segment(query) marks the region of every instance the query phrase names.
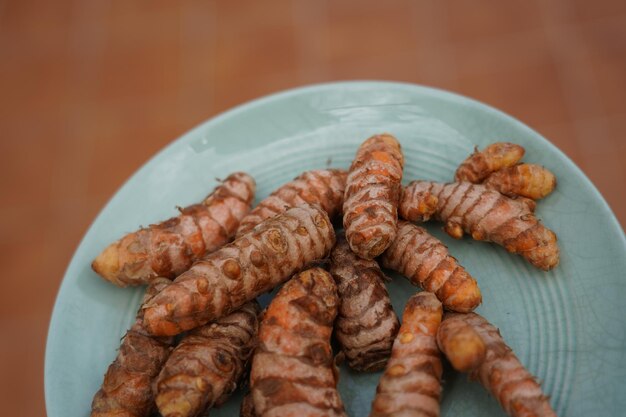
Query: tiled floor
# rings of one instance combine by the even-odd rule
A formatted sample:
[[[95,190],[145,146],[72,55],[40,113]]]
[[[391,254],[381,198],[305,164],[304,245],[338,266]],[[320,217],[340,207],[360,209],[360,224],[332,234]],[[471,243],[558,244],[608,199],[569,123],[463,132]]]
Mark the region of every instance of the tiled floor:
[[[361,78],[409,81],[448,89],[479,99],[518,117],[553,141],[587,173],[609,202],[622,224],[626,224],[625,164],[626,153],[626,2],[618,0],[517,0],[513,1],[409,0],[380,1],[368,0],[259,0],[122,1],[67,1],[0,0],[0,189],[0,260],[5,267],[0,308],[0,333],[3,337],[0,365],[0,399],[6,415],[44,416],[42,372],[46,327],[62,273],[86,228],[104,203],[133,171],[164,145],[199,122],[234,105],[277,90],[320,81]]]

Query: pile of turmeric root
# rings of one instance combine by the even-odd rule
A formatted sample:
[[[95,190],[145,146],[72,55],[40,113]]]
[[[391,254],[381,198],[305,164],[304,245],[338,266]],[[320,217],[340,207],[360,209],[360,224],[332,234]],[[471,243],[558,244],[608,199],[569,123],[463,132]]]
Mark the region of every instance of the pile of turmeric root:
[[[534,216],[536,201],[552,192],[556,184],[555,176],[543,167],[520,162],[525,149],[513,143],[495,143],[469,156],[459,167],[451,184],[416,180],[402,187],[404,158],[399,141],[387,133],[363,141],[349,170],[327,169],[306,172],[278,189],[252,209],[256,181],[245,173],[230,174],[203,202],[180,210],[178,216],[127,235],[110,245],[93,261],[92,268],[105,279],[119,286],[148,285],[134,325],[129,329],[92,402],[91,416],[148,416],[157,410],[163,417],[192,417],[206,414],[210,408],[222,405],[239,385],[248,391],[241,405],[241,416],[346,416],[337,387],[339,358],[357,372],[383,371],[371,408],[371,416],[438,416],[442,387],[442,358],[483,385],[511,416],[556,416],[546,395],[501,337],[499,330],[474,311],[483,301],[477,281],[449,252],[444,244],[417,224],[432,219],[444,222],[444,229],[453,239],[469,234],[473,239],[494,242],[544,271],[556,267],[560,259],[556,235]],[[386,288],[387,277],[381,267],[398,272],[423,290],[408,298],[400,325]],[[285,283],[264,311],[255,298]],[[332,352],[331,339],[335,340],[341,352]]]

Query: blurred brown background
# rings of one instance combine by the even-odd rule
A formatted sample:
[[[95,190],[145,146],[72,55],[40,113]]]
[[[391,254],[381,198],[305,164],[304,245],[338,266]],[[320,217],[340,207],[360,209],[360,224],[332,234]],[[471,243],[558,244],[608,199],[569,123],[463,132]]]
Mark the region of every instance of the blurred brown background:
[[[44,416],[43,367],[46,331],[57,288],[73,252],[93,218],[126,178],[162,147],[198,123],[237,104],[276,91],[305,84],[344,79],[386,79],[419,83],[451,90],[491,104],[522,120],[551,140],[582,168],[604,195],[623,225],[626,221],[625,171],[626,137],[626,2],[622,0],[479,0],[322,1],[318,0],[175,1],[0,0],[0,246],[3,269],[1,312],[0,400],[5,415]]]

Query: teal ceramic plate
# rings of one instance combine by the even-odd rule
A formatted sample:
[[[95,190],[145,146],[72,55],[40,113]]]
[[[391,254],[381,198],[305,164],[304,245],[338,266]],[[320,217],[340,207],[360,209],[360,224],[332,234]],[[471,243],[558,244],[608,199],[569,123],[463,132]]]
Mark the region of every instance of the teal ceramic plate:
[[[556,191],[538,204],[537,215],[557,233],[562,253],[560,267],[549,273],[542,272],[500,248],[466,238],[457,242],[444,235],[439,224],[428,225],[479,282],[485,302],[477,310],[500,328],[504,337],[530,371],[540,379],[559,416],[620,415],[626,408],[626,301],[626,241],[618,222],[597,190],[565,155],[526,125],[494,109],[458,95],[413,85],[381,82],[350,82],[314,86],[285,92],[246,104],[204,123],[164,149],[137,172],[109,202],[88,231],[70,263],[59,292],[49,330],[45,363],[45,395],[49,417],[88,416],[92,399],[140,302],[142,289],[121,289],[102,281],[90,268],[90,262],[107,244],[140,226],[175,215],[175,207],[197,202],[215,186],[215,179],[236,170],[247,170],[258,182],[257,200],[304,170],[327,167],[348,167],[360,142],[376,132],[390,132],[400,138],[406,156],[405,182],[416,178],[450,181],[456,167],[475,147],[503,139],[520,143],[527,149],[525,160],[547,166],[559,177]],[[442,416],[503,416],[497,404],[477,383],[445,369]],[[350,416],[367,416],[379,374],[357,374],[342,367],[339,388]],[[401,312],[408,297],[417,290],[397,275],[388,286],[397,312]],[[240,398],[238,393],[222,408],[210,413],[214,416],[237,416]]]

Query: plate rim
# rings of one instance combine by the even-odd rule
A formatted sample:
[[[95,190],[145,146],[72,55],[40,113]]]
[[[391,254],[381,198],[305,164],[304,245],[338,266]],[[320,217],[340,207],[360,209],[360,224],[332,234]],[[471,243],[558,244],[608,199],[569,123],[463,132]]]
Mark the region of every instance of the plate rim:
[[[202,129],[237,116],[244,112],[276,101],[285,100],[317,90],[332,89],[347,87],[377,88],[386,87],[410,90],[412,94],[423,95],[440,98],[477,109],[494,115],[516,125],[520,129],[528,131],[537,140],[561,156],[568,168],[573,170],[584,183],[594,194],[592,198],[600,201],[604,214],[608,214],[607,219],[615,229],[622,231],[621,236],[622,249],[626,254],[626,236],[615,214],[604,197],[593,183],[576,163],[566,154],[536,130],[515,117],[490,105],[465,95],[434,87],[414,83],[383,80],[346,80],[311,84],[279,91],[242,103],[209,117],[175,138],[145,161],[120,185],[103,206],[87,227],[75,248],[65,270],[60,284],[56,292],[54,304],[50,317],[47,332],[44,359],[44,395],[46,412],[49,412],[51,378],[49,368],[51,362],[50,351],[51,339],[55,332],[60,312],[59,300],[61,294],[65,291],[68,284],[67,275],[77,261],[76,256],[85,243],[86,238],[96,223],[120,195],[121,190],[128,186],[142,171],[156,160],[163,157],[173,149],[184,145]]]

